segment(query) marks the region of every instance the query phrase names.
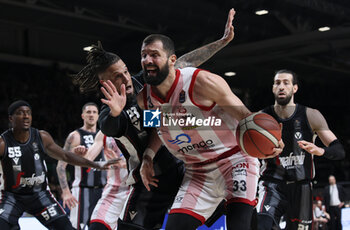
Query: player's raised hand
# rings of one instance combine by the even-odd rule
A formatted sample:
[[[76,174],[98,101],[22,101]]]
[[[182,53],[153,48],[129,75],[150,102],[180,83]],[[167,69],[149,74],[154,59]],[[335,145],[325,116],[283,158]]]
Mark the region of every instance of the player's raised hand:
[[[125,106],[126,102],[126,93],[125,84],[122,84],[120,88],[120,94],[118,91],[111,81],[107,80],[108,81],[100,81],[103,86],[102,88],[101,86],[101,92],[104,94],[105,98],[101,99],[102,103],[108,105],[111,111],[111,115],[114,116],[118,116],[121,112]]]
[[[104,153],[107,159],[121,159],[117,161],[112,167],[113,168],[127,168],[125,159],[119,156],[116,152],[109,148],[105,148],[104,151]]]
[[[225,27],[224,36],[223,34],[222,40],[223,40],[227,43],[228,43],[233,40],[234,36],[234,28],[232,24],[234,17],[235,13],[236,13],[234,9],[232,8],[229,12],[227,20]]]

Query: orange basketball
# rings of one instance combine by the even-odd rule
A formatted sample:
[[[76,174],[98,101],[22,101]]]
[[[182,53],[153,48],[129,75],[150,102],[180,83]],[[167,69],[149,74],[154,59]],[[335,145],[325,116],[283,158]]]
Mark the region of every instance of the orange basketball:
[[[258,113],[254,113],[239,122],[236,132],[236,138],[239,145],[242,151],[254,157],[261,158],[273,154],[273,148],[278,147],[278,141],[281,140],[281,130],[280,126],[276,120],[271,116],[265,113],[259,112]]]

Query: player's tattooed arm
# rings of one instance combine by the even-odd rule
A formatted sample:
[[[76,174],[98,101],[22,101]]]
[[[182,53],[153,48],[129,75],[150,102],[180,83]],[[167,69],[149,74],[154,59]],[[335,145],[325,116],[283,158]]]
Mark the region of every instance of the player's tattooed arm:
[[[56,169],[60,185],[62,190],[62,194],[63,206],[64,208],[67,207],[70,209],[74,207],[78,202],[74,196],[72,195],[68,185],[66,172],[67,162],[60,160],[59,159]],[[75,131],[71,133],[70,133],[67,138],[63,149],[67,151],[72,151],[72,149],[76,146],[80,144],[80,134]]]
[[[56,169],[57,172],[60,185],[63,192],[67,190],[69,191],[69,189],[67,181],[66,171],[67,163],[63,161],[59,160]],[[70,133],[65,142],[64,148],[63,149],[67,151],[71,151],[72,150],[72,146],[75,141],[76,137],[74,136],[76,136],[75,132],[71,132],[73,133]]]
[[[234,36],[234,28],[232,24],[232,22],[234,18],[235,12],[232,8],[229,12],[227,20],[225,27],[225,31],[223,36],[221,39],[194,50],[190,52],[185,54],[178,59],[175,64],[175,68],[196,67],[200,66],[202,64],[212,57],[213,55],[226,46],[229,42],[233,40]]]

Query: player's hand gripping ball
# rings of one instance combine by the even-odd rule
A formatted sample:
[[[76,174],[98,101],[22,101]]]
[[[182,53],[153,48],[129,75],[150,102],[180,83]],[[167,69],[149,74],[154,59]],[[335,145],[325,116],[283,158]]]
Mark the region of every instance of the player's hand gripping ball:
[[[279,146],[278,141],[281,140],[281,128],[277,121],[271,116],[267,114],[262,112],[257,112],[259,113],[254,113],[245,118],[240,121],[237,127],[236,132],[236,139],[242,151],[246,153],[251,156],[259,158],[265,158],[265,157],[273,154],[273,148],[277,147]]]

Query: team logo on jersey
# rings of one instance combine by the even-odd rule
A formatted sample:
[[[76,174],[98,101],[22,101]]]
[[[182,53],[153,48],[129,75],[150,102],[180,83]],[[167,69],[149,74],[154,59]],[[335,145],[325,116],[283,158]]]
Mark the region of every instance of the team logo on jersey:
[[[131,221],[132,220],[133,220],[137,214],[137,211],[130,211],[129,213]]]
[[[280,155],[279,159],[280,163],[283,167],[287,169],[291,169],[304,164],[305,154],[302,150],[300,155],[294,155],[294,152],[292,152],[288,155],[290,156],[282,157]]]
[[[143,123],[144,127],[160,127],[161,122],[160,115],[161,113],[157,107],[157,110],[144,110],[144,118]]]
[[[191,141],[191,139],[189,135],[185,134],[180,134],[176,136],[174,140],[168,140],[168,142],[172,143],[170,144],[175,144],[179,145],[185,143],[190,143]]]
[[[13,166],[13,170],[18,172],[23,171],[21,169],[21,165],[13,165],[12,168]]]
[[[181,103],[181,104],[185,102],[186,98],[186,95],[184,90],[182,90],[179,95],[179,103]]]
[[[33,149],[34,152],[38,152],[38,144],[35,142],[32,143]]]
[[[0,216],[5,210],[4,209],[0,209]]]
[[[268,210],[272,207],[269,205],[264,205],[264,209],[265,207],[266,211],[270,211]]]
[[[40,158],[39,154],[37,153],[35,153],[34,158],[35,160],[39,160]]]
[[[183,153],[183,154],[193,150],[200,149],[208,149],[211,147],[215,146],[215,145],[211,139],[205,140],[203,140],[197,143],[191,144],[191,138],[189,135],[185,134],[179,134],[172,140],[168,140],[169,143],[179,145],[186,144],[190,144],[185,146],[184,146],[179,149],[178,152]]]
[[[297,140],[301,140],[302,138],[302,133],[300,132],[296,132],[295,135],[294,135]]]

